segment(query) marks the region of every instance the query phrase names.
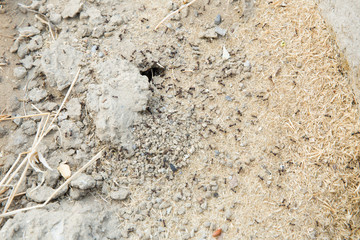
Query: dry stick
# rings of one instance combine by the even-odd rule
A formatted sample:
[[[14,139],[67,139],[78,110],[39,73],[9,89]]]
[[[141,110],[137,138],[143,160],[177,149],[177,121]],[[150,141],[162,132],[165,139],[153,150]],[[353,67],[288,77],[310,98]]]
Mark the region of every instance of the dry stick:
[[[154,29],[156,31],[160,25],[172,16],[179,12],[183,9],[190,6],[191,5],[198,0],[194,0],[180,7],[178,10],[174,11],[165,17]]]
[[[27,165],[26,165],[24,170],[17,184],[11,193],[11,194],[7,202],[6,203],[5,207],[3,211],[3,214],[5,214],[10,206],[17,191],[20,186],[20,185],[24,179],[27,171],[29,167],[30,163],[31,162],[27,161]],[[0,224],[2,223],[3,219],[2,217],[0,220]]]
[[[73,175],[68,179],[52,193],[52,195],[42,204],[31,207],[15,210],[10,212],[4,213],[0,215],[0,218],[2,218],[14,215],[14,214],[34,209],[40,208],[46,206],[59,191],[70,182],[73,178],[77,176],[88,167],[98,159],[101,155],[105,149],[105,147],[99,151],[91,160],[82,167]]]
[[[20,192],[22,193],[15,194],[14,198],[15,197],[20,196],[26,194],[26,192]],[[10,197],[7,197],[0,199],[0,202],[2,202],[8,199]]]
[[[34,154],[36,153],[36,149],[42,140],[52,128],[52,125],[58,116],[64,105],[66,101],[69,96],[71,91],[75,84],[79,76],[80,70],[82,69],[79,69],[61,105],[59,109],[52,120],[49,125],[47,125],[49,118],[50,114],[46,114],[47,116],[46,120],[42,128],[40,136],[39,137],[41,123],[38,129],[37,136],[36,136],[32,147],[30,151],[22,162],[12,175],[10,179],[7,182],[7,183],[12,180],[13,176],[17,173],[24,164],[25,163],[27,163],[25,168],[20,179],[15,188],[12,192],[11,195],[6,204],[3,214],[5,214],[11,203],[17,191],[17,190],[21,183],[30,164],[31,159]],[[1,218],[0,223],[3,222]],[[43,116],[42,123],[44,118]],[[63,184],[62,186],[59,187],[63,187]],[[52,194],[51,199],[53,196]]]
[[[18,157],[14,163],[13,163],[11,167],[7,172],[3,179],[1,180],[0,185],[0,194],[1,194],[6,191],[7,187],[1,187],[4,186],[4,183],[9,176],[12,172],[15,167],[21,158],[21,156],[30,153],[28,152],[22,152],[24,153],[20,153]]]
[[[4,116],[4,118],[0,118],[0,123],[1,121],[10,120],[19,119],[26,118],[35,117],[47,115],[50,113],[41,113],[39,114],[35,114],[22,116],[14,117],[6,117],[11,115],[8,115]]]

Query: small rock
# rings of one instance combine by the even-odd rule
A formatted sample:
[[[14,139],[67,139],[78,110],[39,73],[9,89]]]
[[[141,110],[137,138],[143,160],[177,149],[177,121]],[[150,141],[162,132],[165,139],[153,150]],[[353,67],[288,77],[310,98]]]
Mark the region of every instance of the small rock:
[[[229,96],[226,96],[225,98],[226,100],[231,102],[232,100],[233,99]]]
[[[20,66],[21,67],[16,67],[14,70],[14,76],[17,78],[15,79],[19,79],[19,80],[24,78],[25,77],[27,72],[25,68]]]
[[[177,212],[179,216],[180,215],[183,215],[186,211],[186,210],[183,206],[179,208]]]
[[[209,29],[205,31],[199,34],[201,35],[199,37],[202,39],[217,39],[218,37],[218,35],[215,31],[215,29]]]
[[[124,22],[124,20],[122,16],[118,14],[113,15],[110,19],[109,24],[113,26],[119,26],[123,24]]]
[[[244,64],[244,72],[250,72],[251,70],[252,65],[251,64],[249,61],[246,61]]]
[[[79,200],[85,196],[87,192],[88,191],[78,189],[76,188],[71,188],[70,191],[70,197],[74,200]]]
[[[20,64],[21,62],[24,68],[25,67],[27,69],[31,69],[33,66],[34,60],[33,62],[33,57],[29,55],[27,55],[24,59],[20,60]]]
[[[217,27],[219,26],[215,27],[215,32],[220,35],[223,36],[225,36],[227,32],[227,30],[219,27]]]
[[[164,209],[170,207],[171,205],[169,202],[165,201],[161,203],[159,207],[159,209]]]
[[[52,23],[56,25],[61,23],[62,18],[61,14],[53,12],[51,14],[50,12],[50,17],[49,19]]]
[[[174,165],[170,163],[169,165],[171,170],[174,172],[176,172],[178,170]]]
[[[37,188],[31,188],[26,191],[26,197],[30,200],[38,203],[42,203],[46,201],[53,193],[56,190],[48,186],[44,185]],[[67,185],[60,190],[53,198],[54,199],[55,199],[65,194],[68,190],[68,186]]]
[[[56,170],[47,170],[45,174],[45,183],[50,187],[54,188],[56,185],[60,177],[60,173]]]
[[[93,45],[91,48],[91,52],[94,53],[98,50],[98,46],[97,45]]]
[[[24,42],[22,42],[19,46],[18,50],[17,48],[17,53],[18,55],[21,59],[25,57],[29,52],[29,49],[26,43]]]
[[[208,221],[204,223],[204,227],[206,228],[210,228],[211,224],[212,223]]]
[[[37,129],[36,123],[32,120],[28,120],[24,122],[21,127],[25,134],[26,134],[30,136],[34,135],[36,133]]]
[[[215,25],[219,25],[222,21],[221,15],[219,13],[215,18],[215,22],[214,20]]]
[[[204,201],[204,203],[200,205],[201,209],[206,210],[208,206],[206,201],[205,203]]]
[[[234,189],[235,188],[238,186],[238,179],[235,177],[234,177],[230,180],[229,184],[230,188]]]
[[[230,54],[229,53],[225,47],[224,45],[223,49],[222,58],[224,60],[226,60],[230,58]]]
[[[28,27],[23,27],[19,29],[19,32],[20,36],[30,37],[40,34],[40,30],[34,27],[35,26],[32,26]]]
[[[30,91],[28,97],[29,95],[29,99],[33,102],[36,103],[44,99],[47,95],[47,94],[46,90],[37,88],[35,88]]]
[[[127,198],[130,194],[130,192],[126,189],[122,188],[117,191],[113,191],[110,193],[110,197],[114,200],[126,200]]]
[[[65,3],[65,7],[61,15],[62,15],[63,18],[72,18],[78,13],[81,11],[83,4],[81,1],[82,0],[70,0],[66,5]]]
[[[8,100],[7,107],[8,112],[12,113],[19,109],[21,105],[21,104],[18,98],[17,97],[12,95]]]
[[[39,49],[43,46],[43,40],[42,36],[38,35],[37,35],[33,37],[32,37],[28,45],[27,46],[29,51],[35,51]]]
[[[96,182],[95,181],[93,177],[89,175],[82,173],[76,179],[71,181],[71,186],[77,188],[81,190],[87,190],[95,187]]]
[[[231,220],[232,216],[232,212],[229,210],[228,209],[225,213],[225,216],[226,220]]]

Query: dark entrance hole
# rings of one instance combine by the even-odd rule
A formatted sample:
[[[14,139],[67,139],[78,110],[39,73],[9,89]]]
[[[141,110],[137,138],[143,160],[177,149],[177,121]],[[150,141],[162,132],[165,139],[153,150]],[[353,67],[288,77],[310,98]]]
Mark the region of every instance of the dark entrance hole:
[[[148,77],[149,82],[151,82],[154,76],[159,76],[163,74],[165,70],[165,68],[160,65],[161,64],[155,63],[152,67],[144,71],[140,71],[140,74],[144,76]]]

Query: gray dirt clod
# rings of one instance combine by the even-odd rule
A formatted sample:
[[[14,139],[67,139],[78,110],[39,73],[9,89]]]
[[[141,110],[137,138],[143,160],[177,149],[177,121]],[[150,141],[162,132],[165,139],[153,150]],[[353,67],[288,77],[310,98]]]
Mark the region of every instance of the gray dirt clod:
[[[96,71],[101,84],[90,84],[87,95],[86,104],[96,125],[96,135],[101,141],[110,142],[115,145],[121,143],[126,147],[130,149],[132,145],[124,145],[131,140],[129,129],[136,117],[138,112],[145,110],[150,93],[148,80],[145,76],[141,76],[137,68],[128,62],[120,59],[112,59],[96,65]]]
[[[31,90],[28,95],[30,100],[34,103],[36,103],[44,99],[47,95],[47,93],[45,89],[43,89],[35,88]]]
[[[76,16],[76,14],[77,14],[81,11],[83,4],[81,1],[82,0],[69,0],[68,3],[65,4],[65,7],[61,15],[62,15],[63,18],[72,18]]]
[[[26,75],[27,72],[25,68],[20,66],[21,67],[16,67],[14,70],[14,74],[15,78],[21,80],[19,79],[23,79]]]
[[[25,134],[30,136],[35,134],[37,130],[36,123],[32,120],[28,120],[26,121],[21,125],[21,129],[23,130]]]
[[[80,176],[71,181],[71,186],[77,188],[81,190],[87,190],[95,187],[96,182],[95,181],[93,177],[89,175],[83,173],[79,175]]]
[[[73,98],[69,100],[69,101],[66,105],[67,113],[68,111],[68,116],[72,119],[76,120],[80,120],[81,112],[81,106],[80,102],[78,98]]]
[[[54,188],[56,185],[60,177],[60,173],[56,170],[47,170],[45,174],[45,184],[52,188]]]
[[[0,239],[6,240],[15,239],[89,239],[89,235],[91,239],[122,239],[120,223],[117,216],[114,213],[115,209],[108,209],[94,199],[90,198],[75,202],[64,202],[59,206],[55,205],[51,209],[38,209],[17,214],[14,218],[7,221],[0,232]]]
[[[51,195],[51,194],[56,190],[48,186],[41,186],[37,188],[31,188],[26,191],[26,197],[30,200],[34,202],[41,203],[45,202]],[[55,195],[53,199],[55,199],[63,195],[67,192],[68,188],[67,186]]]
[[[62,18],[61,14],[55,12],[51,12],[50,14],[50,18],[49,19],[53,24],[57,25],[61,23]]]
[[[110,192],[110,197],[114,200],[126,200],[127,198],[130,194],[130,192],[126,189],[123,188],[119,189],[120,190]]]
[[[23,66],[24,67],[29,70],[30,69],[34,66],[33,65],[34,61],[32,56],[31,55],[27,55],[24,59],[20,60],[20,64],[21,62]]]

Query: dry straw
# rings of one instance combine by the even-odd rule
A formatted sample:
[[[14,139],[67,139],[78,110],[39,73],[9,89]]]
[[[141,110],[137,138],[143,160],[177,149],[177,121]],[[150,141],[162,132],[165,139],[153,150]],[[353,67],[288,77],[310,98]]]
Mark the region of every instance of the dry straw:
[[[42,204],[27,208],[20,209],[9,212],[8,211],[15,197],[23,195],[25,193],[18,193],[20,185],[24,182],[28,169],[31,167],[38,172],[44,172],[36,165],[40,163],[46,168],[51,169],[47,163],[45,158],[38,152],[38,148],[46,135],[54,128],[54,124],[63,107],[70,95],[71,91],[75,84],[80,74],[80,69],[79,69],[69,88],[63,101],[55,115],[53,116],[49,113],[42,113],[29,115],[18,117],[11,117],[8,115],[0,115],[0,121],[11,120],[19,118],[42,117],[36,133],[32,146],[29,151],[20,153],[15,161],[0,182],[0,195],[5,194],[10,195],[2,198],[1,201],[7,201],[0,217],[2,222],[4,217],[10,216],[20,212],[38,208],[46,206],[56,195],[61,190],[68,185],[70,181],[83,171],[101,156],[104,150],[99,151],[91,160],[82,167],[73,175],[69,178],[51,194],[51,196]],[[13,184],[15,176],[20,174],[20,178]]]

